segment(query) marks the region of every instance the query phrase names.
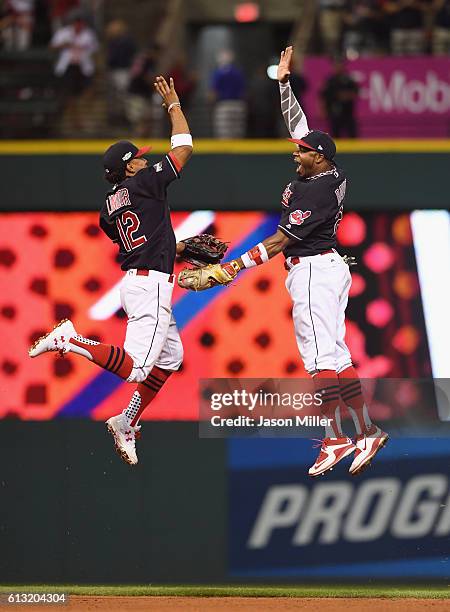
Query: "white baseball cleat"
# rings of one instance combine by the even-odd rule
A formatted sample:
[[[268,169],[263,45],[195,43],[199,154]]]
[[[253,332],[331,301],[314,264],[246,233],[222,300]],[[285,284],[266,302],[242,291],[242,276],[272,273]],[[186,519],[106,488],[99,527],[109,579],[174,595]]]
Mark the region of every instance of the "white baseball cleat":
[[[33,358],[43,353],[50,351],[57,351],[63,354],[70,351],[69,342],[72,337],[76,335],[76,332],[72,322],[68,319],[64,319],[57,324],[52,331],[38,339],[29,349],[29,356]]]
[[[381,450],[386,443],[389,437],[387,433],[383,432],[380,428],[373,424],[370,429],[366,432],[357,436],[356,443],[355,457],[348,471],[353,475],[359,475],[363,470],[369,466],[372,460],[379,450]]]
[[[315,463],[308,471],[309,475],[315,477],[325,473],[326,471],[330,470],[340,461],[349,455],[355,450],[355,446],[352,440],[346,436],[342,438],[325,438],[322,442],[320,451]]]
[[[140,437],[140,426],[130,426],[124,414],[119,414],[106,421],[108,432],[112,434],[114,438],[115,446],[117,452],[125,462],[131,465],[136,465],[138,461],[135,444],[135,439]]]

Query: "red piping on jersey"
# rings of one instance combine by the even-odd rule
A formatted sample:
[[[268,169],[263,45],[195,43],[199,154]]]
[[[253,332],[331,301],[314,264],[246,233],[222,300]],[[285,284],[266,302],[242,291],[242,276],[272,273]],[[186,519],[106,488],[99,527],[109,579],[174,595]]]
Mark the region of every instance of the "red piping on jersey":
[[[183,166],[172,152],[169,152],[168,155],[173,163],[178,173],[179,172],[180,172]]]

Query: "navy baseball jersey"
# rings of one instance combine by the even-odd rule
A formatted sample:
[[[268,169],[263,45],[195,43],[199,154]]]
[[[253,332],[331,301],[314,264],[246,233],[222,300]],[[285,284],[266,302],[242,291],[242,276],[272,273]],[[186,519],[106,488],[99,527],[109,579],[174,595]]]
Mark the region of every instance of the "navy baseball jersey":
[[[108,193],[100,214],[100,226],[110,239],[119,245],[119,260],[123,271],[135,268],[156,270],[168,274],[172,274],[176,253],[176,241],[170,218],[170,211],[167,201],[167,186],[179,176],[179,165],[174,156],[169,153],[158,163],[142,170],[118,184]]]
[[[336,247],[336,234],[339,223],[343,215],[343,202],[345,197],[347,181],[345,175],[341,169],[334,167],[330,170],[305,179],[301,178],[293,181],[287,185],[282,195],[282,203],[283,210],[278,228],[287,236],[292,239],[283,252],[286,258],[292,256],[313,256]]]

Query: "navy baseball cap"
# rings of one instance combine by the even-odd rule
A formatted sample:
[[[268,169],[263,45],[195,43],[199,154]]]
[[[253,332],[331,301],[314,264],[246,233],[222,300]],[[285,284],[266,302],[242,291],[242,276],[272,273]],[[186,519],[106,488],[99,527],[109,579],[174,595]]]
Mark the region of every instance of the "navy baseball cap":
[[[139,148],[129,141],[122,140],[115,143],[108,148],[104,154],[103,159],[103,163],[106,173],[119,172],[125,171],[127,163],[132,159],[141,157],[151,150],[151,146]]]
[[[336,153],[336,145],[330,135],[325,132],[318,130],[312,130],[301,139],[288,139],[288,140],[308,149],[315,151],[324,155],[327,160],[333,160]]]

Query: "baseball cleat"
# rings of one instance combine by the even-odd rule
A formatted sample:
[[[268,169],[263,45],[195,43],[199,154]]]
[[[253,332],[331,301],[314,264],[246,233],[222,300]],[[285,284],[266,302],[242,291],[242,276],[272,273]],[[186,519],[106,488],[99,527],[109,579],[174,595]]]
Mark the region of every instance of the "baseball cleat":
[[[372,460],[378,452],[380,450],[385,446],[389,437],[387,433],[383,432],[380,428],[373,424],[369,430],[363,434],[357,435],[356,442],[355,457],[349,469],[350,474],[357,475],[369,466]]]
[[[108,431],[114,438],[116,452],[119,454],[123,461],[130,465],[136,465],[138,462],[135,445],[135,440],[140,437],[140,426],[130,426],[124,414],[119,414],[106,421]]]
[[[68,319],[64,319],[57,324],[52,331],[38,339],[29,349],[29,356],[33,358],[43,353],[50,351],[57,351],[63,354],[70,351],[69,342],[72,337],[76,335],[76,332],[72,322]]]
[[[322,475],[329,470],[331,471],[337,463],[349,455],[355,450],[355,446],[351,439],[347,437],[341,438],[325,438],[322,442],[319,454],[313,466],[309,469],[308,474],[313,477]]]

